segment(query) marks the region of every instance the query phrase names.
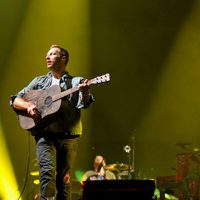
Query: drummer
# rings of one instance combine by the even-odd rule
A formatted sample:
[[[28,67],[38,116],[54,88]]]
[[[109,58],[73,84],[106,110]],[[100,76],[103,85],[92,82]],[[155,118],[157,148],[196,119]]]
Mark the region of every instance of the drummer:
[[[93,170],[86,171],[81,180],[81,182],[88,180],[115,180],[116,178],[114,173],[109,170],[105,168],[106,164],[106,162],[103,156],[99,155],[97,155],[94,160],[93,166]]]

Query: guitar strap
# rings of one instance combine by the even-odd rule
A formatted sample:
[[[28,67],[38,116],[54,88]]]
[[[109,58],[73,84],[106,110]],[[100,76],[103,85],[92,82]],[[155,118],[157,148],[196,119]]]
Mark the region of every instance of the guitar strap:
[[[70,95],[68,95],[68,98],[71,103],[75,106],[77,105],[78,101],[78,96],[79,92],[77,92],[79,91],[75,92]],[[68,76],[66,81],[67,89],[73,88],[72,87],[72,81],[73,77],[69,75]]]
[[[72,87],[72,79],[73,77],[69,75],[68,76],[66,81],[67,89],[73,88]]]

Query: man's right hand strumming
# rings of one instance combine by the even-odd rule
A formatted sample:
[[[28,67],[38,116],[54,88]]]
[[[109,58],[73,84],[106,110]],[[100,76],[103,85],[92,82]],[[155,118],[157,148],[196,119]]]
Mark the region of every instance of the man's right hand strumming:
[[[26,101],[22,98],[17,97],[14,101],[13,103],[13,107],[16,109],[21,110],[27,110],[27,112],[30,116],[35,117],[39,117],[41,116],[40,113],[37,108],[35,104],[31,102],[28,102]]]

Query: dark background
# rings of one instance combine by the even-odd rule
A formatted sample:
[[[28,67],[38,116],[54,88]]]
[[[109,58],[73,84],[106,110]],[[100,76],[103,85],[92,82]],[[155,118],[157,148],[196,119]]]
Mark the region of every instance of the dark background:
[[[15,115],[9,105],[9,97],[23,87],[35,76],[48,72],[41,67],[46,63],[40,59],[44,57],[51,43],[59,43],[70,51],[69,71],[76,75],[82,74],[88,78],[107,73],[111,74],[111,81],[104,85],[91,87],[91,91],[94,95],[96,100],[88,111],[83,110],[83,125],[84,133],[80,143],[75,169],[83,172],[91,168],[94,156],[98,154],[104,155],[108,163],[122,163],[129,164],[129,157],[122,148],[126,145],[130,145],[132,149],[130,156],[138,178],[154,178],[159,175],[169,175],[177,173],[177,154],[195,150],[198,151],[199,145],[200,94],[198,94],[200,84],[199,79],[200,72],[199,68],[200,60],[199,54],[200,42],[199,11],[200,7],[198,1],[190,0],[156,0],[152,1],[126,0],[93,0],[88,2],[88,8],[82,7],[66,1],[63,9],[62,1],[56,2],[58,9],[54,9],[54,4],[50,1],[49,5],[37,4],[32,1],[20,1],[16,2],[10,1],[2,3],[0,15],[2,27],[0,40],[1,44],[0,58],[1,78],[0,83],[1,95],[0,112],[2,130],[17,180],[19,184],[23,183],[28,160],[28,135],[20,128]],[[30,166],[33,167],[35,160],[34,141],[31,137],[31,157]],[[186,149],[181,148],[177,143],[190,143]],[[82,20],[82,9],[87,10],[86,20]],[[82,25],[83,21],[87,26]]]

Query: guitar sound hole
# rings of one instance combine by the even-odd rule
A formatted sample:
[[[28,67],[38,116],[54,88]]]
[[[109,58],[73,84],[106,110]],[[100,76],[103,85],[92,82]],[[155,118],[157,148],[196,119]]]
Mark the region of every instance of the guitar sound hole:
[[[52,103],[52,98],[53,97],[49,96],[45,99],[44,103],[46,106],[50,106]]]

